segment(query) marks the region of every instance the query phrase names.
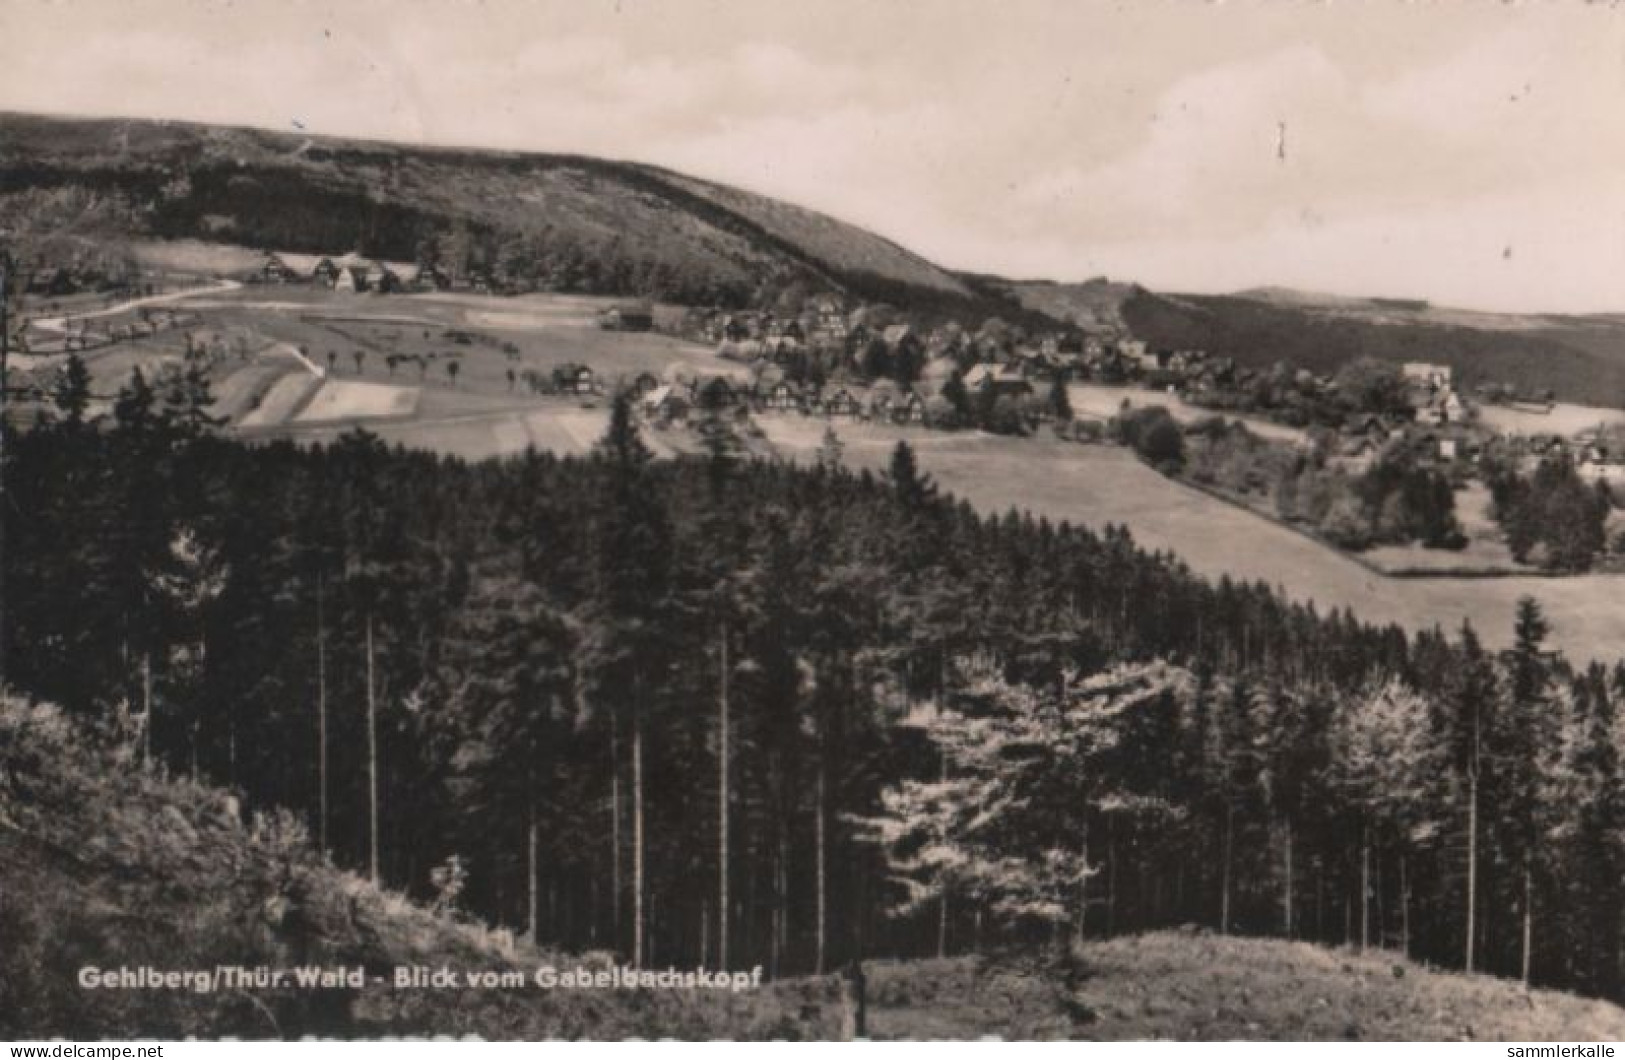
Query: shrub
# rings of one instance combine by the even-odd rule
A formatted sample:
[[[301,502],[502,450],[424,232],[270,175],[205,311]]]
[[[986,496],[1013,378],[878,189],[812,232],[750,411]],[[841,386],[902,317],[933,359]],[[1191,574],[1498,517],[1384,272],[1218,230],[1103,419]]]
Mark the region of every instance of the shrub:
[[[1149,407],[1125,411],[1116,420],[1118,435],[1124,443],[1132,447],[1141,458],[1164,471],[1176,471],[1183,467],[1185,460],[1184,433],[1168,411],[1160,406]]]

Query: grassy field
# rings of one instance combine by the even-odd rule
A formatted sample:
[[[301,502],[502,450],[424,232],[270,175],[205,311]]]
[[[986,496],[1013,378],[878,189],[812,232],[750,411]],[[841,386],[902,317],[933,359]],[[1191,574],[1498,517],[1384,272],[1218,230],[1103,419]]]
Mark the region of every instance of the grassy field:
[[[262,397],[257,406],[248,412],[237,421],[240,426],[247,428],[276,427],[288,421],[322,383],[318,378],[298,367],[283,374]]]
[[[227,244],[209,243],[197,240],[139,240],[131,242],[130,251],[135,260],[143,266],[167,271],[200,275],[218,275],[253,272],[264,262],[264,253],[250,248]]]
[[[410,417],[417,411],[419,388],[346,380],[327,380],[294,419],[298,422],[323,422]]]
[[[1502,979],[1433,972],[1387,952],[1353,953],[1288,942],[1228,938],[1196,933],[1165,932],[1086,944],[1080,951],[1079,972],[1070,978],[1041,966],[964,959],[916,962],[873,962],[869,967],[869,1036],[880,1039],[953,1040],[990,1036],[1018,1040],[1344,1040],[1613,1041],[1625,1033],[1625,1009],[1549,991],[1528,991]]]
[[[1488,645],[1508,644],[1517,600],[1527,594],[1541,602],[1553,627],[1552,642],[1576,658],[1612,661],[1625,656],[1625,609],[1619,602],[1625,578],[1605,573],[1563,578],[1388,578],[1295,532],[1168,479],[1117,447],[1069,443],[1045,436],[1024,439],[869,425],[836,425],[850,466],[883,469],[896,440],[906,437],[916,448],[921,466],[943,486],[990,514],[1019,509],[1098,528],[1108,523],[1127,525],[1142,547],[1174,554],[1198,574],[1264,582],[1295,600],[1314,603],[1321,611],[1348,606],[1362,620],[1417,630],[1438,626],[1453,632],[1469,619]],[[770,440],[787,455],[806,459],[818,448],[824,421],[764,415],[760,421]]]
[[[837,976],[787,979],[745,992],[503,989],[395,990],[383,973],[402,965],[444,966],[458,972],[609,967],[609,954],[563,955],[462,916],[437,914],[338,868],[313,850],[303,825],[288,813],[242,817],[234,799],[222,790],[141,769],[119,743],[89,739],[53,708],[0,700],[0,744],[10,751],[0,795],[0,926],[9,959],[0,963],[0,1037],[85,1039],[449,1035],[505,1040],[663,1038],[710,1040],[740,1038],[838,1039],[851,1034],[853,1010]],[[1085,943],[1068,969],[1034,957],[866,962],[868,1037],[880,1039],[1517,1040],[1616,1040],[1625,1034],[1625,1012],[1615,1006],[1483,977],[1432,972],[1387,952],[1352,953],[1287,942],[1229,938],[1179,931]],[[81,968],[207,969],[217,966],[365,965],[370,978],[357,990],[266,989],[89,991],[77,984]]]
[[[615,300],[541,295],[502,299],[450,293],[394,296],[358,295],[299,286],[239,288],[188,300],[186,309],[201,314],[206,327],[252,337],[255,349],[282,342],[303,349],[314,363],[348,380],[423,386],[426,400],[433,391],[506,398],[509,406],[532,397],[526,373],[550,377],[554,368],[571,363],[592,367],[606,393],[648,371],[661,378],[724,375],[741,381],[750,377],[746,366],[718,358],[711,348],[658,333],[607,332],[596,325],[598,311]],[[177,334],[170,344],[178,349],[181,339]],[[456,363],[455,378],[446,368]]]
[[[575,298],[544,298],[540,296],[498,300],[448,295],[426,295],[407,298],[413,311],[435,320],[439,327],[405,326],[356,318],[333,322],[331,345],[382,350],[441,361],[460,354],[459,387],[496,392],[508,392],[507,370],[512,369],[522,379],[527,369],[549,374],[553,368],[569,363],[588,364],[608,389],[647,371],[664,378],[674,371],[745,379],[749,374],[744,365],[719,359],[711,348],[656,333],[608,332],[596,326],[596,314],[604,302]],[[489,339],[465,345],[456,343],[448,332],[463,330]],[[368,374],[388,372],[380,356],[365,367]],[[340,362],[349,367],[351,353],[341,351]],[[448,383],[442,370],[430,371]]]
[[[134,369],[139,368],[150,382],[156,379],[166,365],[181,365],[184,359],[179,340],[171,343],[158,338],[149,338],[142,340],[115,345],[86,353],[82,358],[91,376],[91,390],[93,394],[111,396],[128,382]]]
[[[298,370],[283,360],[264,358],[233,372],[212,388],[215,400],[210,412],[215,416],[234,422],[241,422],[263,409],[266,396],[277,387],[286,373]]]
[[[517,411],[503,410],[473,413],[449,417],[365,423],[366,428],[388,444],[426,449],[468,461],[517,455],[529,448],[562,456],[585,456],[603,435],[609,422],[607,409],[583,409],[554,402],[550,407]],[[331,442],[358,424],[350,422],[299,430],[295,436],[308,441]],[[671,432],[644,431],[644,439],[657,456],[670,456],[684,446],[670,437]]]

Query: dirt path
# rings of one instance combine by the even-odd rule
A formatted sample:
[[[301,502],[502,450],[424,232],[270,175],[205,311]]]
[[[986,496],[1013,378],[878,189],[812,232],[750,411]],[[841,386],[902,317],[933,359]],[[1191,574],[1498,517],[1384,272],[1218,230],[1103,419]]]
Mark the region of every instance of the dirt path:
[[[287,343],[279,343],[275,350],[289,354],[318,379],[325,379],[327,375],[327,370],[318,366],[294,345]]]

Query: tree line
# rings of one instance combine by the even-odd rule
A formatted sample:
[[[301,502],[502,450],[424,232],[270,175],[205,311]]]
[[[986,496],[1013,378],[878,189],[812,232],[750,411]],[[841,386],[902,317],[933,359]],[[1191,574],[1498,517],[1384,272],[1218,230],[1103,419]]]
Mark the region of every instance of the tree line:
[[[149,766],[234,787],[252,804],[294,808],[333,861],[425,898],[455,875],[462,909],[568,949],[609,948],[639,963],[765,964],[775,974],[828,969],[855,956],[941,954],[1027,943],[1063,918],[1086,937],[1171,924],[1403,947],[1422,958],[1611,994],[1619,976],[1619,787],[1614,715],[1625,671],[1576,670],[1545,649],[1540,615],[1526,608],[1513,653],[1490,656],[1471,632],[1413,636],[1287,602],[1264,585],[1198,579],[1172,557],[1144,552],[1121,527],[1095,531],[1013,512],[988,517],[937,491],[902,445],[885,475],[848,471],[833,446],[815,467],[746,459],[726,423],[702,425],[705,456],[654,462],[623,400],[590,458],[537,454],[479,464],[394,448],[358,431],[329,446],[243,445],[210,434],[206,386],[152,388],[135,376],[100,425],[65,385],[59,416],[5,445],[5,681],[97,720],[115,738],[138,742]],[[939,802],[1028,782],[1044,797],[998,831],[999,857],[973,856],[1036,883],[920,871],[907,798]],[[954,730],[974,722],[1031,751],[1023,769],[986,766],[986,751]],[[977,844],[951,829],[952,806],[933,806],[929,845]],[[1069,719],[1080,694],[1096,704],[1083,732]]]

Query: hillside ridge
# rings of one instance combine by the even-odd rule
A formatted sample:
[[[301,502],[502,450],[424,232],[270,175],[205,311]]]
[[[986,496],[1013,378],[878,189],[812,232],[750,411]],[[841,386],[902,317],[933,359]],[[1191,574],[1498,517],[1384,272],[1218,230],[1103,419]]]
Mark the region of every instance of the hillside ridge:
[[[605,293],[665,294],[696,302],[746,302],[759,297],[761,284],[799,282],[873,300],[892,298],[974,305],[987,298],[962,280],[891,240],[816,211],[650,164],[572,154],[424,145],[174,121],[64,117],[0,111],[0,233],[43,239],[70,233],[101,239],[203,239],[279,251],[334,253],[352,250],[391,260],[415,261],[426,241],[472,242],[472,256],[483,261],[553,254],[555,271],[586,270],[593,275],[549,277]]]

